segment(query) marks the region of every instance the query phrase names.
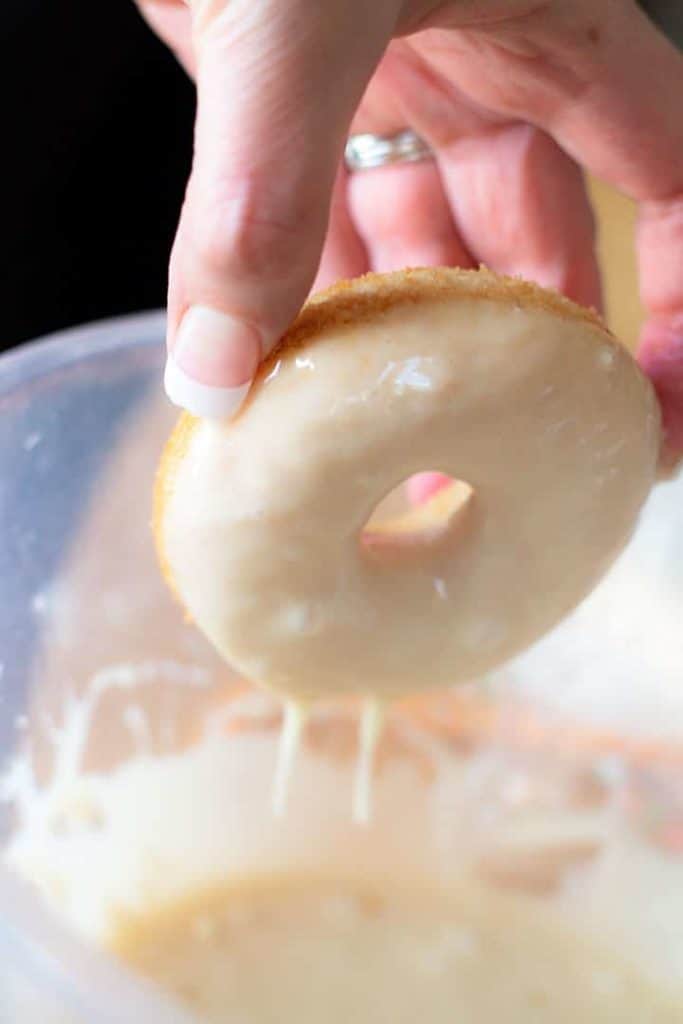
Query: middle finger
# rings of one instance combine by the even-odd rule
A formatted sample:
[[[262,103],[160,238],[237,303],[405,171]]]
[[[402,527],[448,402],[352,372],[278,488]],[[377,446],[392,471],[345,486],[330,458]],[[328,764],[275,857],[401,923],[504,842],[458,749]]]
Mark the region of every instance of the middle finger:
[[[350,175],[348,187],[349,210],[357,231],[364,244],[370,265],[375,271],[388,271],[413,266],[450,266],[473,267],[473,262],[457,231],[436,163],[432,160],[426,159],[419,162],[400,164],[359,171]]]

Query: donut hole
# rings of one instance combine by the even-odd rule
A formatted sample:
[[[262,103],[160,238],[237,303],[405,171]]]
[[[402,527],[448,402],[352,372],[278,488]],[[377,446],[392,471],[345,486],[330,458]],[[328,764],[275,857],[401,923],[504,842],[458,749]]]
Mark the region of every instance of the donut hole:
[[[404,480],[378,503],[361,531],[361,546],[368,552],[380,555],[384,552],[407,551],[435,546],[449,533],[472,497],[473,488],[465,482],[435,471],[425,471]]]

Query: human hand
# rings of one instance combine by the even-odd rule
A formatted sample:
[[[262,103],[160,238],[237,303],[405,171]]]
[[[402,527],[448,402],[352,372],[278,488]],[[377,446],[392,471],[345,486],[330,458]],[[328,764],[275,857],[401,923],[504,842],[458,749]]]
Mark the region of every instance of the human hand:
[[[519,274],[557,288],[588,306],[601,303],[591,214],[578,163],[637,200],[640,207],[638,242],[642,294],[648,313],[639,355],[662,400],[669,452],[683,451],[683,78],[683,59],[630,0],[577,0],[569,7],[558,0],[376,0],[370,5],[358,0],[229,0],[192,0],[191,9],[171,0],[140,0],[141,9],[198,81],[195,159],[171,261],[169,296],[169,336],[176,397],[197,412],[228,416],[238,405],[260,359],[273,347],[311,289],[343,276],[410,265],[486,263],[493,270]],[[409,126],[431,146],[436,159],[348,175],[340,162],[349,131],[392,134]]]

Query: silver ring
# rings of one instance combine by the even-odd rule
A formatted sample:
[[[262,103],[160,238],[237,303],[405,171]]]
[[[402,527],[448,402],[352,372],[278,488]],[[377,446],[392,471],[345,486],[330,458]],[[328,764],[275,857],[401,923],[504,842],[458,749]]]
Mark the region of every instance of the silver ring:
[[[409,128],[393,136],[383,136],[370,133],[357,134],[349,137],[345,149],[345,164],[349,171],[356,171],[370,169],[388,165],[420,161],[434,158],[434,154],[424,141]]]

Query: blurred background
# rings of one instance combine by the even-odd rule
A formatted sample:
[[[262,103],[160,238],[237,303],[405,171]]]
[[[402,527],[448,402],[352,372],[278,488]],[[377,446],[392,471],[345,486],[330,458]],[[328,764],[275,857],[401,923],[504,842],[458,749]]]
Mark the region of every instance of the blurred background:
[[[190,164],[194,89],[168,52],[144,24],[131,0],[3,0],[0,32],[3,84],[2,225],[4,234],[0,267],[0,302],[3,313],[0,349],[76,323],[164,305],[168,254]],[[599,203],[610,207],[610,223],[616,224],[614,237],[603,241],[612,259],[625,264],[621,278],[632,279],[630,256],[632,209],[597,185]],[[683,37],[683,0],[651,0],[646,6],[672,37]],[[632,307],[623,311],[624,325],[635,323],[637,300],[631,286],[620,290]]]

